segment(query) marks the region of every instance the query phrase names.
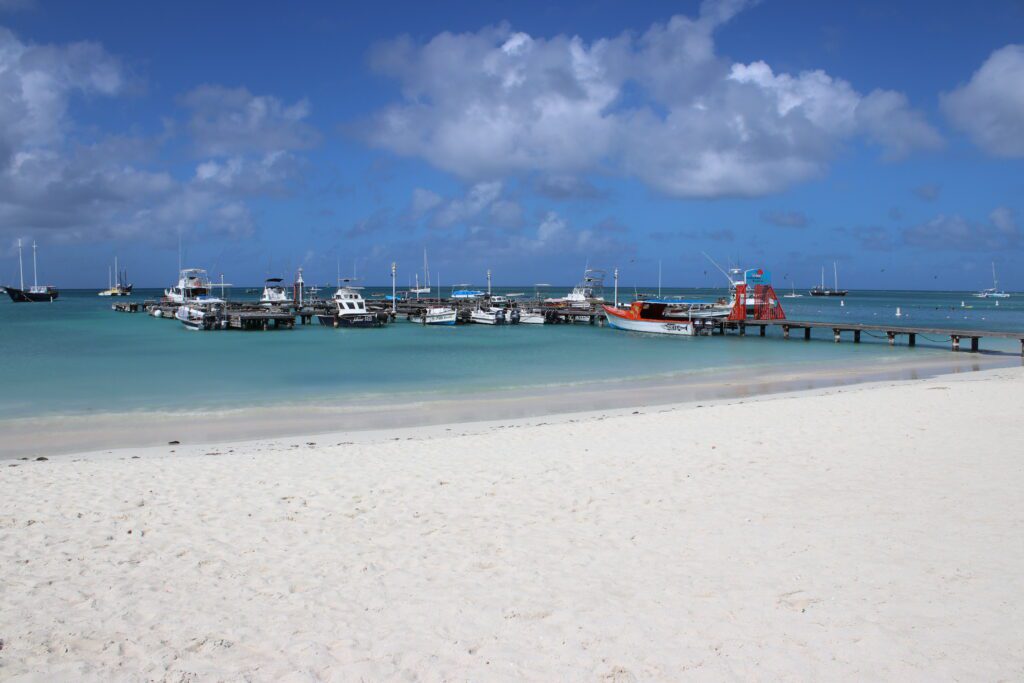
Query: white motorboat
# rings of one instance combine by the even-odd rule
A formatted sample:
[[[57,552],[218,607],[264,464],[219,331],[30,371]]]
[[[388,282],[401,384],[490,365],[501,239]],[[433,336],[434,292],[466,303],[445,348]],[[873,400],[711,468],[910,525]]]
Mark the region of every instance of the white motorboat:
[[[493,325],[504,324],[506,320],[505,310],[499,309],[481,307],[471,311],[470,318],[471,322],[475,323]]]
[[[564,297],[545,299],[551,303],[578,304],[603,301],[603,286],[605,271],[596,269],[586,268],[581,282],[573,288],[572,292]]]
[[[613,328],[637,332],[691,336],[710,334],[716,322],[727,317],[729,310],[718,302],[688,301],[668,299],[635,300],[628,309],[605,305],[603,307],[608,323]]]
[[[322,325],[337,327],[379,327],[383,325],[387,318],[386,314],[378,315],[367,310],[365,300],[360,291],[360,287],[346,285],[339,288],[331,298],[336,307],[334,314],[316,316]]]
[[[219,324],[222,326],[226,325],[226,319],[219,321],[217,314],[226,302],[222,299],[204,296],[193,299],[177,308],[174,316],[189,330],[207,330],[212,329]]]
[[[206,271],[198,268],[180,269],[178,284],[174,287],[164,290],[164,296],[171,303],[183,304],[195,299],[209,295],[212,287]]]
[[[413,321],[428,325],[455,325],[457,318],[457,311],[453,308],[441,306],[435,307],[428,307],[420,314],[413,317]]]
[[[283,282],[282,278],[269,278],[265,281],[265,285],[259,303],[263,306],[291,306],[294,302],[286,287],[281,284]]]
[[[543,324],[546,322],[543,314],[539,312],[533,311],[518,310],[519,319],[518,320],[518,324]]]

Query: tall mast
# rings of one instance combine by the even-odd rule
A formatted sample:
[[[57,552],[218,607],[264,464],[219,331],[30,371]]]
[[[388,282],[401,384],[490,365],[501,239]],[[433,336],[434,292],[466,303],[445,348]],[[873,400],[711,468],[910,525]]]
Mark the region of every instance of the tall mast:
[[[119,288],[121,285],[121,279],[118,261],[118,258],[115,254],[115,265],[114,269],[117,274],[117,284]]]
[[[18,242],[19,260],[19,267],[20,289],[24,290],[23,260],[22,253],[22,242],[19,238]]]
[[[396,309],[396,262],[392,262],[391,267],[392,291],[392,313],[395,313]]]
[[[110,266],[108,264],[108,290],[112,289],[112,278]]]
[[[33,241],[33,284],[34,288],[38,286],[37,274],[36,259],[36,243],[37,242]]]
[[[491,270],[489,269],[488,268],[487,273],[488,293],[488,297],[492,296],[491,295]]]
[[[424,262],[425,286],[429,288],[430,284],[429,267],[428,269],[427,251],[424,247]]]
[[[663,261],[659,260],[658,281],[658,297],[661,298],[662,292],[662,262]]]
[[[996,291],[998,291],[998,285],[995,266],[993,260],[992,264],[993,280],[993,286]]]
[[[835,261],[834,261],[834,280],[835,284],[834,289],[836,290],[840,289],[838,287],[837,262]]]
[[[824,268],[822,265],[821,272],[821,289],[824,289]]]

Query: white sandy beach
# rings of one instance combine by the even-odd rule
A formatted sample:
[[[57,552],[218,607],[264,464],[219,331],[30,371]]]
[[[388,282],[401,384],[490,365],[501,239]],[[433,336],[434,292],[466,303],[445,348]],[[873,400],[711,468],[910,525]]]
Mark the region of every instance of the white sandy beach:
[[[1016,368],[745,400],[410,430],[398,437],[333,435],[208,446],[161,447],[0,462],[0,678],[4,680],[608,680],[753,679],[1020,680],[1024,672],[1024,531],[1024,370]]]

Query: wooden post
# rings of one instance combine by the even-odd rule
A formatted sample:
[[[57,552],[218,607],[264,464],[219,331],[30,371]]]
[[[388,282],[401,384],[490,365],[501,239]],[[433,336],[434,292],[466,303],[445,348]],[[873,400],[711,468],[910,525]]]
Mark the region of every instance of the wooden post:
[[[767,326],[763,325],[758,326],[760,327],[759,335],[762,337],[766,336],[766,327]]]
[[[838,328],[833,328],[834,337],[834,341],[835,343],[839,343],[841,339],[840,329]]]
[[[909,333],[908,336],[908,345],[913,348],[916,344],[916,333]]]
[[[790,328],[788,325],[784,325],[783,328],[783,333],[784,339],[789,339],[790,335]]]
[[[887,334],[888,341],[890,346],[894,346],[895,344],[895,332],[889,331]]]
[[[740,322],[738,323],[739,329],[739,335],[741,336],[745,336],[745,328],[746,326],[744,322]]]
[[[960,351],[960,336],[956,335],[951,335],[952,347],[952,351]]]
[[[809,326],[804,328],[804,337],[805,341],[809,341],[811,338],[811,329]],[[1022,340],[1022,355],[1024,355],[1024,340]]]
[[[971,352],[979,352],[979,337],[971,337]]]
[[[860,343],[861,339],[861,331],[859,330],[854,330],[854,343]]]

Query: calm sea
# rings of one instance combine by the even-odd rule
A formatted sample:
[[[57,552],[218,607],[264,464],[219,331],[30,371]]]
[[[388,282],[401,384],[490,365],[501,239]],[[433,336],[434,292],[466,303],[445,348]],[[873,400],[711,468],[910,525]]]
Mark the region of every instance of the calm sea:
[[[700,373],[749,368],[752,373],[813,363],[895,362],[900,358],[949,355],[947,341],[920,339],[918,349],[891,348],[882,340],[865,335],[865,344],[833,344],[823,330],[812,344],[777,338],[682,338],[631,334],[600,326],[552,325],[426,327],[402,321],[381,329],[337,330],[316,325],[270,332],[189,332],[175,321],[110,311],[110,301],[91,291],[65,291],[54,304],[14,304],[0,300],[0,345],[4,352],[0,370],[0,414],[7,417],[105,412],[222,408],[281,403],[357,403],[365,400],[404,401],[435,397],[455,398],[473,392]],[[979,300],[964,292],[855,291],[844,300],[803,297],[782,300],[790,318],[875,323],[894,322],[899,307],[901,324],[1000,330],[1024,330],[1024,294],[1003,301]],[[663,294],[689,298],[724,296],[724,290],[664,289]],[[983,340],[983,349],[1019,353],[1019,341]],[[131,300],[158,297],[157,290],[140,290]],[[622,291],[619,298],[627,299],[632,292]],[[494,293],[524,290],[510,287]],[[385,290],[368,286],[367,293]]]

